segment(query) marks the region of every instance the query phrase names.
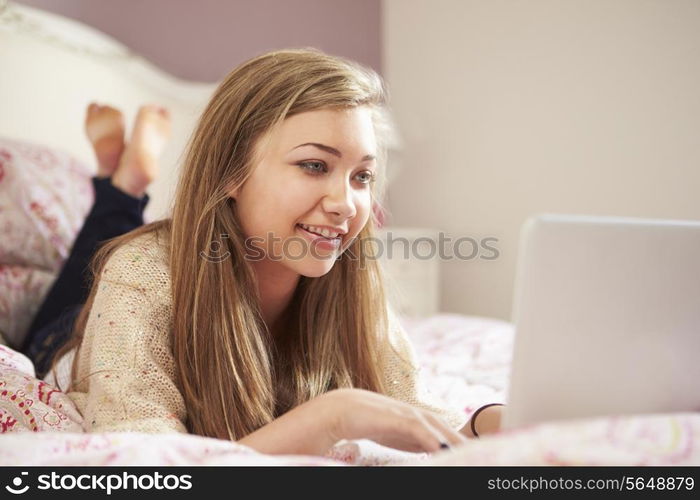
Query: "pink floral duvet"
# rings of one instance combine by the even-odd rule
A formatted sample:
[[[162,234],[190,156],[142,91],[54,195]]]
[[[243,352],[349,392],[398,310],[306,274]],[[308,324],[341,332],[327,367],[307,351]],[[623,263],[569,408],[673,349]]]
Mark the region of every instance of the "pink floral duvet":
[[[98,434],[83,434],[81,417],[68,397],[49,384],[34,378],[33,367],[27,358],[5,346],[0,346],[0,438],[0,465],[89,465],[106,464],[174,465],[195,464],[366,465],[421,464],[426,465],[487,464],[596,465],[611,464],[642,465],[671,464],[675,465],[700,464],[700,414],[674,414],[592,419],[575,422],[546,424],[472,441],[463,447],[431,456],[389,449],[369,441],[341,442],[325,457],[263,455],[231,442],[183,434],[149,435],[124,433]],[[406,327],[416,346],[426,382],[437,395],[452,402],[463,402],[465,412],[470,413],[483,402],[503,400],[513,334],[511,324],[490,319],[453,315],[438,315],[427,319],[406,321]]]

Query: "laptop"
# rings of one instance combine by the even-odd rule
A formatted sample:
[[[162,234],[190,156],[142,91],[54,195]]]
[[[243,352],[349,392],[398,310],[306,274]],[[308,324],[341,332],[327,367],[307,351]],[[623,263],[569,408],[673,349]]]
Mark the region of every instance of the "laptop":
[[[513,307],[513,320],[516,332],[511,375],[501,427],[509,429],[550,421],[605,416],[692,411],[700,411],[700,221],[666,220],[545,214],[529,218],[522,228]]]

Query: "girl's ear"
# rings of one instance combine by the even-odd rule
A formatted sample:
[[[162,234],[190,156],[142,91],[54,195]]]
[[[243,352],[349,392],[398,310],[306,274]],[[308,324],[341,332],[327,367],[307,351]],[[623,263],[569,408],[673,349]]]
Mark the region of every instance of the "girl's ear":
[[[239,193],[239,187],[235,187],[237,188],[230,188],[228,192],[229,196],[235,200],[236,200]]]

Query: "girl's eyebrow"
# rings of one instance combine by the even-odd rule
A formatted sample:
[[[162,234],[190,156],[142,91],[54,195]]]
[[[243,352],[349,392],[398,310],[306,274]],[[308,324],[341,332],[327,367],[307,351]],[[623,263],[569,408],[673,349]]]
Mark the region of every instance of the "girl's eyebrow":
[[[299,145],[292,149],[293,150],[305,146],[313,146],[324,151],[332,154],[338,157],[338,158],[342,158],[342,154],[340,151],[333,147],[318,143],[305,143]],[[369,154],[363,157],[361,162],[374,160],[377,158],[373,155]]]

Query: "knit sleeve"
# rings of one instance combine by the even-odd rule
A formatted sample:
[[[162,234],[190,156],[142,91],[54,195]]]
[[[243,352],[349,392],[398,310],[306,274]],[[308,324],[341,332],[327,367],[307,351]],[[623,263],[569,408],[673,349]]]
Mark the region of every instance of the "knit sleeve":
[[[80,393],[74,399],[83,413],[86,432],[143,432],[147,433],[186,432],[185,422],[186,416],[184,401],[175,384],[175,365],[169,338],[171,317],[169,271],[152,244],[145,244],[142,239],[133,241],[117,249],[107,262],[99,278],[98,288],[87,322],[79,354],[76,391]]]
[[[419,363],[414,349],[404,329],[395,315],[390,312],[389,317],[389,332],[388,341],[383,352],[384,385],[389,396],[420,408],[428,410],[438,414],[453,428],[458,430],[464,426],[468,417],[465,411],[450,407],[443,402],[438,400],[427,388],[421,376]]]

